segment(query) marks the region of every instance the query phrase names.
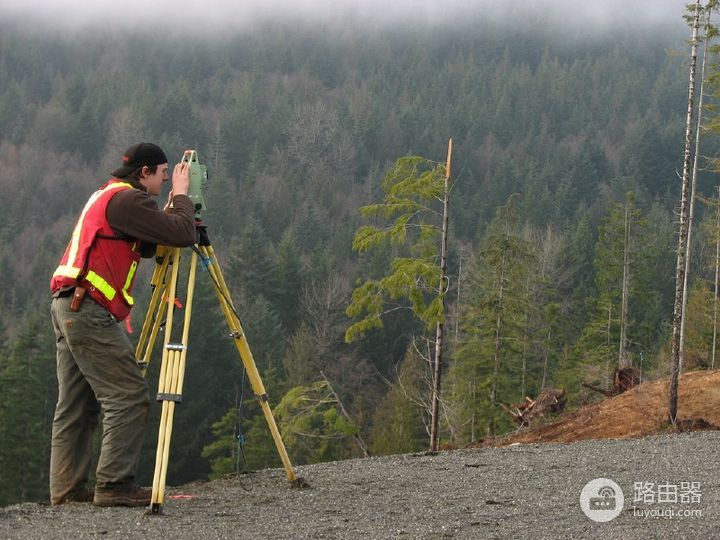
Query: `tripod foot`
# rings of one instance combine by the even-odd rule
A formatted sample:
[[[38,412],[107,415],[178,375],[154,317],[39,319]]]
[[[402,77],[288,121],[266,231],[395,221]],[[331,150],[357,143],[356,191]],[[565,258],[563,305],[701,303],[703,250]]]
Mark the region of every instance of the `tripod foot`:
[[[297,477],[293,480],[289,481],[291,488],[295,488],[299,489],[312,487],[301,477]]]
[[[159,503],[151,503],[151,505],[147,507],[144,513],[146,515],[161,515],[163,514],[162,505]]]

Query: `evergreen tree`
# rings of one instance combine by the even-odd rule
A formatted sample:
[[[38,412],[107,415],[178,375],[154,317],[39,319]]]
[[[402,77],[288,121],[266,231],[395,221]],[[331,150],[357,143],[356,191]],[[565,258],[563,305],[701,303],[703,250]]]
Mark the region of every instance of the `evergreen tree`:
[[[713,293],[708,283],[703,280],[697,280],[694,287],[690,290],[689,294],[685,327],[686,331],[683,369],[690,371],[700,369],[709,369],[711,365],[713,306]]]
[[[211,472],[209,476],[210,480],[219,478],[227,474],[234,473],[238,473],[239,453],[238,437],[241,435],[238,432],[238,412],[236,408],[232,408],[218,421],[212,425],[212,430],[213,434],[217,439],[204,447],[202,453],[202,457],[210,458],[210,462]]]
[[[637,261],[635,271],[633,300],[631,305],[630,316],[633,323],[633,340],[636,344],[636,351],[648,352],[656,349],[658,343],[665,341],[672,312],[674,277],[672,258],[667,255],[673,251],[676,240],[675,219],[672,212],[655,202],[647,212],[646,225],[642,227],[641,240],[638,245]],[[696,253],[703,252],[697,248]]]
[[[419,157],[400,158],[385,178],[383,188],[386,194],[384,202],[363,207],[360,213],[387,219],[395,217],[395,221],[390,225],[367,225],[359,228],[353,241],[353,250],[364,252],[380,246],[396,245],[402,247],[404,256],[395,257],[391,264],[391,274],[379,279],[369,279],[356,288],[346,313],[351,317],[363,317],[360,321],[351,325],[346,332],[347,342],[356,339],[369,329],[382,327],[382,316],[398,309],[411,309],[415,316],[427,325],[427,331],[433,331],[438,321],[442,320],[439,255],[437,239],[440,233],[439,212],[437,205],[443,192],[444,166],[435,164]],[[409,307],[397,301],[408,301]]]
[[[275,290],[270,292],[273,303],[287,333],[291,333],[297,326],[301,292],[303,288],[303,277],[299,251],[296,242],[293,229],[287,229],[283,235],[274,253],[273,262],[273,282],[277,284]]]
[[[511,197],[504,206],[499,208],[476,257],[470,280],[471,297],[467,304],[462,324],[463,339],[455,354],[452,376],[455,393],[453,401],[460,424],[455,430],[463,440],[472,440],[484,432],[492,436],[510,427],[498,405],[501,401],[512,402],[523,398],[518,393],[521,370],[518,360],[521,356],[526,329],[527,311],[530,305],[527,283],[535,257],[533,246],[522,237],[513,205],[517,197]]]
[[[8,350],[5,358],[0,358],[0,506],[19,501],[43,501],[48,499],[48,474],[52,416],[56,399],[56,389],[54,384],[54,351],[50,348],[54,341],[44,321],[31,319],[23,325],[22,331],[18,338]]]
[[[615,369],[633,365],[629,344],[635,342],[630,307],[637,297],[637,276],[641,273],[640,244],[645,239],[647,222],[635,206],[633,193],[628,193],[624,204],[614,204],[601,225],[596,250],[595,264],[597,296],[594,301],[594,315],[586,325],[578,344],[581,360],[594,374],[594,383],[608,386],[612,385],[612,375]],[[597,380],[600,375],[605,383]]]
[[[429,431],[429,412],[430,405],[428,401],[430,382],[425,361],[411,345],[397,369],[397,380],[391,386],[374,412],[372,429],[370,433],[370,447],[372,454],[389,454],[413,452],[424,449]]]
[[[249,299],[256,295],[261,294],[266,298],[271,298],[277,289],[276,275],[273,271],[273,263],[270,249],[272,244],[258,220],[251,215],[238,237],[231,239],[229,249],[225,258],[227,269],[226,281],[233,284],[233,294],[238,295],[242,298]]]
[[[318,381],[310,386],[299,386],[291,389],[283,398],[274,411],[282,437],[288,449],[298,463],[308,463],[341,459],[347,455],[347,446],[348,438],[357,433],[357,427],[350,423],[340,411],[337,400],[330,390],[326,381]]]

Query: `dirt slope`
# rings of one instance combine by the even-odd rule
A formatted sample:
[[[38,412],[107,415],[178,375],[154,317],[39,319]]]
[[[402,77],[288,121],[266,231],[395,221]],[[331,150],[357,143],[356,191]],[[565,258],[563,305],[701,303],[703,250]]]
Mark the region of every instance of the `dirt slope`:
[[[559,421],[533,429],[528,429],[494,442],[495,447],[513,443],[550,442],[570,442],[592,439],[620,439],[641,437],[668,431],[667,419],[669,379],[645,382],[625,393],[579,409],[566,415]],[[703,427],[713,429],[720,425],[720,370],[691,372],[681,375],[679,383],[678,420],[681,428]]]

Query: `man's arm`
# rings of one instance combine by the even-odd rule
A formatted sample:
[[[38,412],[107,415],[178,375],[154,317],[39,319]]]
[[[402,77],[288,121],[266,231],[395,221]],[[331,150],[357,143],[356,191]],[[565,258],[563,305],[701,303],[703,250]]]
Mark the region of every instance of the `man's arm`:
[[[106,215],[109,223],[113,230],[137,239],[145,243],[184,247],[193,245],[197,240],[197,236],[194,217],[194,208],[191,200],[185,195],[173,195],[173,209],[168,212],[161,211],[155,200],[146,193],[137,189],[129,189],[120,192],[113,196],[108,205]]]

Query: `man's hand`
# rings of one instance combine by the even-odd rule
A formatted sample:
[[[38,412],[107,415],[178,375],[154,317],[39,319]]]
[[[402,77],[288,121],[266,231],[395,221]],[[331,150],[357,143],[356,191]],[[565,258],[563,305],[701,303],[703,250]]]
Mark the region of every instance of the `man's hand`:
[[[188,163],[182,162],[175,165],[172,177],[172,195],[187,195],[189,188],[190,174],[190,168]]]

